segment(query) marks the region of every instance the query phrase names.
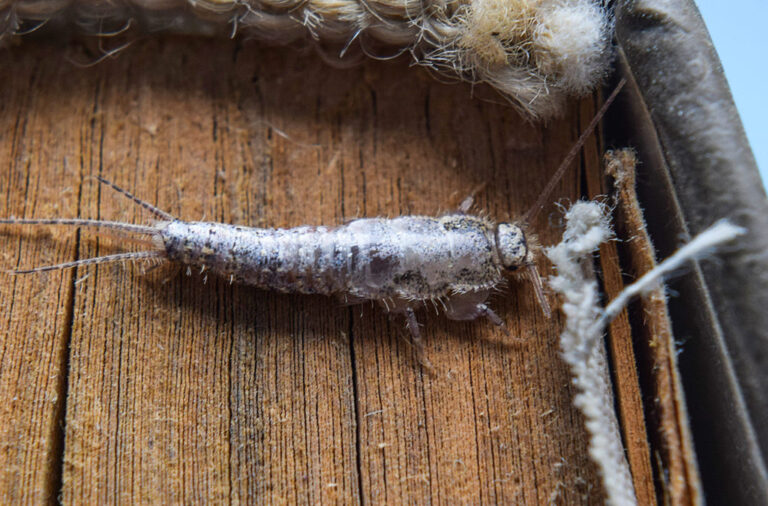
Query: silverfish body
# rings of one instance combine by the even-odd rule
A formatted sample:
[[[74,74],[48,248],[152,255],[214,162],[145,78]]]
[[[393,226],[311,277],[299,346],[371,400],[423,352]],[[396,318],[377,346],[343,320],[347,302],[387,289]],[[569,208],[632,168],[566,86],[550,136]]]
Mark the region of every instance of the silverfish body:
[[[229,280],[283,292],[334,295],[349,303],[378,301],[391,312],[404,313],[420,361],[427,365],[414,308],[429,301],[444,308],[447,318],[455,320],[472,320],[483,315],[506,330],[504,323],[486,304],[489,294],[503,282],[505,273],[523,268],[529,274],[537,297],[545,314],[549,317],[549,309],[535,264],[535,252],[521,225],[506,222],[498,223],[468,213],[472,203],[472,197],[465,200],[456,212],[439,217],[405,216],[391,219],[379,218],[358,219],[337,227],[307,226],[285,229],[252,228],[218,223],[181,221],[98,176],[99,181],[110,186],[156,216],[159,221],[149,226],[89,219],[0,219],[0,224],[23,225],[62,225],[105,228],[125,233],[147,236],[151,250],[118,254],[11,272],[21,274],[126,260],[163,259],[212,272]],[[534,205],[520,222],[526,225],[538,211],[624,84],[622,79],[567,155]]]
[[[404,314],[420,360],[427,365],[414,308],[429,301],[444,309],[447,317],[454,320],[471,320],[483,315],[506,330],[504,323],[485,303],[491,292],[504,281],[504,273],[526,267],[532,275],[535,290],[546,314],[550,313],[535,266],[534,255],[521,226],[510,223],[498,223],[465,213],[473,203],[470,196],[455,213],[438,217],[414,216],[357,219],[338,227],[306,226],[284,229],[253,228],[212,222],[187,222],[179,220],[100,177],[100,181],[126,196],[160,218],[155,224],[148,226],[98,220],[76,219],[1,219],[0,224],[65,225],[111,229],[119,232],[147,236],[151,250],[111,255],[15,272],[19,274],[127,260],[163,259],[214,273],[231,281],[282,292],[336,296],[348,303],[379,301],[388,311]]]
[[[442,217],[404,216],[392,219],[374,218],[358,219],[336,228],[304,226],[286,229],[258,229],[215,223],[171,221],[157,224],[156,242],[169,260],[199,267],[232,280],[266,289],[309,294],[340,295],[362,300],[398,299],[405,301],[419,301],[490,290],[502,281],[502,273],[534,262],[522,229],[517,225],[502,223],[496,226],[487,220],[466,214],[450,214]]]

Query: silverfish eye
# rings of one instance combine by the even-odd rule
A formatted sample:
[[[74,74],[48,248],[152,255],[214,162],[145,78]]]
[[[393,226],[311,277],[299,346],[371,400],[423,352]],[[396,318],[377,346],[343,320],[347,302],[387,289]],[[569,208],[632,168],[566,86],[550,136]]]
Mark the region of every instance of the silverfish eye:
[[[525,264],[528,253],[528,247],[526,241],[525,234],[519,226],[511,223],[501,223],[497,225],[496,234],[496,247],[503,267],[508,270],[514,270]]]

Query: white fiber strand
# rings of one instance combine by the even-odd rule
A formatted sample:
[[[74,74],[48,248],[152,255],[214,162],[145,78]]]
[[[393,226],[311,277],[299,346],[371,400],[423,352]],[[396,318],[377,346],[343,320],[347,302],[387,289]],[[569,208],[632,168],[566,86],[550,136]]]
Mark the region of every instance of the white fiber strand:
[[[628,304],[631,299],[637,295],[643,295],[657,287],[666,275],[674,271],[687,262],[705,255],[718,245],[729,242],[746,233],[746,229],[732,224],[726,220],[720,220],[697,236],[660,264],[631,285],[627,287],[606,307],[600,320],[595,324],[602,329],[618,315],[621,310]]]
[[[556,268],[557,274],[550,278],[550,286],[563,297],[562,310],[566,317],[566,325],[560,340],[563,359],[571,369],[574,384],[578,390],[573,404],[584,413],[586,428],[590,435],[589,454],[599,468],[608,503],[617,506],[633,505],[637,503],[628,464],[626,460],[616,417],[602,339],[605,327],[635,295],[644,294],[656,287],[663,278],[686,262],[699,257],[716,246],[732,240],[746,232],[743,228],[731,224],[724,220],[716,223],[636,282],[626,288],[603,310],[599,307],[600,296],[592,265],[592,256],[603,242],[613,237],[605,206],[595,202],[578,202],[566,214],[567,226],[561,243],[544,251]]]
[[[595,330],[594,324],[600,317],[600,291],[592,268],[593,255],[601,244],[613,236],[605,206],[595,202],[577,202],[566,214],[567,226],[561,243],[544,251],[557,270],[557,275],[550,278],[549,285],[563,297],[562,310],[566,317],[566,327],[561,335],[560,342],[563,360],[569,365],[577,392],[574,398],[574,405],[584,414],[586,427],[590,436],[589,453],[593,461],[598,465],[608,504],[616,506],[628,506],[636,504],[634,489],[615,414],[612,390],[608,377],[604,347],[598,345],[602,337],[602,330]]]
[[[557,116],[566,97],[587,95],[598,85],[607,73],[611,57],[612,15],[603,0],[440,0],[426,2],[411,0],[111,0],[105,3],[86,0],[0,0],[0,39],[22,34],[49,20],[72,20],[78,30],[100,36],[111,36],[130,20],[137,30],[156,31],[164,28],[192,33],[220,33],[232,36],[239,31],[273,43],[289,43],[304,36],[325,48],[333,45],[341,59],[356,41],[360,51],[373,57],[379,47],[387,47],[383,54],[411,54],[417,63],[472,83],[487,83],[498,90],[523,112],[534,118]]]

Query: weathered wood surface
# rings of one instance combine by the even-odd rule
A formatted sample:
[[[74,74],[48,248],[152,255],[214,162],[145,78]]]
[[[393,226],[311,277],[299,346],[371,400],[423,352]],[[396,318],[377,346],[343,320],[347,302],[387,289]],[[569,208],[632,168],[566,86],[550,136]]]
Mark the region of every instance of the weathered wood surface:
[[[615,391],[617,412],[624,440],[627,460],[632,471],[635,495],[639,505],[656,504],[656,490],[654,486],[650,446],[641,392],[639,387],[640,381],[633,340],[633,330],[630,324],[628,311],[624,308],[607,328],[607,347],[612,367],[612,378]],[[603,288],[607,300],[613,300],[624,287],[622,267],[616,241],[607,241],[600,246],[599,262]],[[625,202],[624,195],[616,196],[602,172],[585,171],[586,194],[591,199],[605,199],[606,195],[613,195],[613,205],[631,208],[641,215],[642,211],[638,201]],[[656,459],[656,477],[669,476],[687,481],[688,476],[681,476],[667,459]],[[624,227],[617,235],[622,244],[640,242],[635,239],[636,231],[631,227]],[[599,165],[601,160],[592,158],[597,154],[606,152],[602,145],[598,145],[598,150],[585,150],[586,167]],[[594,114],[594,110],[581,105],[581,126],[586,129],[586,123]],[[692,503],[675,498],[668,503],[682,506]],[[677,435],[668,434],[659,439],[664,440],[672,439],[677,443]],[[665,363],[655,368],[667,371]]]
[[[582,417],[573,409],[569,374],[558,356],[559,317],[544,319],[527,282],[515,279],[492,303],[524,345],[504,345],[505,336],[487,322],[455,323],[426,310],[419,313],[435,375],[425,374],[402,338],[403,323],[368,305],[347,307],[322,297],[280,295],[163,269],[144,275],[139,266],[113,265],[20,277],[3,276],[0,286],[0,493],[3,502],[60,498],[65,502],[283,502],[600,503],[603,494],[587,449]],[[0,52],[4,77],[0,84],[0,214],[30,217],[73,216],[145,222],[150,218],[128,201],[99,186],[92,176],[101,175],[181,218],[275,226],[339,223],[351,217],[413,213],[434,214],[450,208],[482,183],[476,208],[499,220],[521,215],[533,201],[579,132],[578,106],[547,127],[528,124],[502,103],[472,98],[469,86],[441,84],[403,62],[368,62],[347,71],[328,68],[312,53],[232,42],[170,37],[138,41],[118,57],[84,69],[71,64],[71,50],[34,42]],[[12,231],[4,227],[0,233],[1,267],[36,266],[115,252],[125,242],[67,229]],[[561,230],[552,206],[531,225],[543,244],[556,243]],[[551,201],[576,199],[582,193],[580,172],[573,170],[559,186]],[[599,171],[598,145],[590,142],[584,162],[587,171]],[[636,473],[635,482],[651,483],[651,476]]]

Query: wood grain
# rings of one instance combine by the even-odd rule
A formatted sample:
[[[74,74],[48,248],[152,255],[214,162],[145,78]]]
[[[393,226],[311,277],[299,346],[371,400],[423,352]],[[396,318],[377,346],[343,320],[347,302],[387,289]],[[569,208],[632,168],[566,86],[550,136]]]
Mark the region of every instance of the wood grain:
[[[429,308],[419,313],[435,375],[425,374],[403,339],[404,323],[369,305],[346,307],[321,297],[279,295],[162,268],[145,275],[140,266],[116,265],[20,277],[2,276],[0,334],[0,494],[5,502],[59,498],[68,503],[139,502],[400,503],[600,503],[603,495],[587,447],[582,418],[573,408],[569,373],[558,357],[559,318],[544,319],[526,280],[515,280],[491,302],[523,344],[507,345],[503,334],[486,322],[450,323]],[[99,174],[179,217],[263,226],[340,223],[352,217],[440,212],[449,209],[480,184],[477,209],[499,220],[523,214],[578,134],[578,107],[547,127],[530,125],[489,94],[473,98],[470,86],[441,84],[405,62],[368,62],[348,70],[330,69],[311,52],[260,47],[250,43],[166,37],[138,41],[116,58],[82,70],[69,61],[83,58],[74,44],[63,48],[34,41],[0,54],[3,67],[13,69],[0,84],[0,212],[27,217],[76,216],[147,223],[147,215],[94,180]],[[0,234],[3,267],[36,266],[141,247],[71,229],[13,231],[5,227]],[[551,206],[531,225],[543,245],[559,240],[558,215]],[[575,169],[559,186],[551,201],[579,198],[581,177]],[[586,171],[600,171],[594,146]]]
[[[615,390],[618,418],[623,436],[626,455],[632,474],[635,493],[638,504],[653,505],[657,503],[651,460],[651,449],[646,424],[642,394],[639,388],[638,362],[633,341],[633,330],[630,324],[628,313],[624,308],[608,326],[607,347],[613,372],[613,385]],[[618,241],[607,241],[600,246],[600,267],[603,286],[607,302],[613,299],[623,290],[622,267],[617,242],[633,242],[633,235],[620,224],[615,224]],[[585,176],[588,195],[592,199],[604,199],[609,195],[614,196],[606,177],[602,174],[587,170]],[[593,109],[582,105],[582,126],[595,114]],[[586,150],[585,156],[591,157],[606,150],[599,144],[597,150]],[[622,206],[626,204],[620,195],[617,199],[611,201],[611,205]],[[591,159],[586,163],[590,165],[600,163],[598,159]],[[639,204],[634,201],[635,209],[640,212]]]
[[[643,386],[650,394],[649,418],[656,429],[652,429],[657,457],[656,465],[664,469],[657,477],[664,502],[679,505],[695,505],[703,503],[702,487],[687,415],[687,411],[681,379],[677,368],[676,343],[673,335],[665,291],[661,286],[653,290],[634,304],[635,318],[643,322],[638,328],[638,355],[651,364],[647,369],[650,377]],[[616,212],[617,231],[627,239],[623,246],[626,251],[627,262],[626,271],[635,278],[639,278],[657,266],[655,254],[636,191],[636,171],[638,162],[635,152],[629,149],[605,153],[605,164],[618,196]]]

